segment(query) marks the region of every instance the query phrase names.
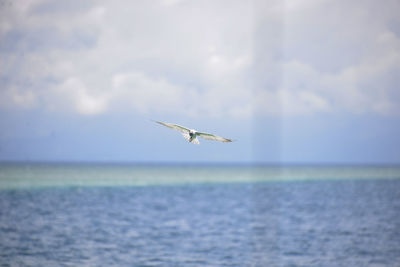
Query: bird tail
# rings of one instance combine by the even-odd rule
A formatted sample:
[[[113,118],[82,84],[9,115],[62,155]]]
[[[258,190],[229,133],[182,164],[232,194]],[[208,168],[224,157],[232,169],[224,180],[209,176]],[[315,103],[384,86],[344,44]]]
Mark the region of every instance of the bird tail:
[[[191,139],[190,135],[188,133],[184,132],[183,134],[182,132],[183,137],[189,142],[191,142],[191,143],[199,145],[200,143],[198,139],[196,138]]]

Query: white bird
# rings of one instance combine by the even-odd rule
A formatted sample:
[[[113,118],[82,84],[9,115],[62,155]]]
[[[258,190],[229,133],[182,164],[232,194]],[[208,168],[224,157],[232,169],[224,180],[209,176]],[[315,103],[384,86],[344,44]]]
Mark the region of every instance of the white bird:
[[[158,121],[153,121],[167,127],[178,131],[181,132],[184,138],[191,143],[196,144],[200,144],[199,139],[198,141],[197,136],[208,140],[211,140],[223,142],[232,142],[233,140],[225,138],[211,134],[197,131],[193,129],[189,129],[185,127],[175,124],[162,122]]]

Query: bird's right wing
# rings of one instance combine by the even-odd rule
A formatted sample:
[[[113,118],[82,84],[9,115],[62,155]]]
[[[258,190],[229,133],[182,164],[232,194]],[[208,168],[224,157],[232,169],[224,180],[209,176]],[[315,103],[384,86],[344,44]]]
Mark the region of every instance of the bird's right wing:
[[[162,122],[158,121],[153,121],[167,127],[178,131],[184,134],[186,134],[191,130],[189,129],[184,127],[176,124]]]
[[[199,132],[197,132],[197,135],[202,138],[209,140],[211,140],[223,142],[232,142],[233,140],[225,138],[211,134],[207,133]]]

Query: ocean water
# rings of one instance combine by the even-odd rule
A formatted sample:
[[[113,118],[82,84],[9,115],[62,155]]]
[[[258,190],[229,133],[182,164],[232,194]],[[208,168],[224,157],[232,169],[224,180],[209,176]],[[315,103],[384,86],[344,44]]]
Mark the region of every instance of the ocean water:
[[[339,167],[312,167],[302,166],[282,167],[260,166],[188,166],[65,164],[0,164],[0,266],[400,266],[400,167]]]

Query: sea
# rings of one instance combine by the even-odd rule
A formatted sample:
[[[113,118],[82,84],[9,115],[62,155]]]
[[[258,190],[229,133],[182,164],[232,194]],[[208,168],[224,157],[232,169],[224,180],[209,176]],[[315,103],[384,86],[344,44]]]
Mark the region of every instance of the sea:
[[[190,165],[168,164],[88,163],[24,163],[0,163],[0,266],[400,266],[400,166],[284,166],[223,164],[219,165],[196,164]]]

